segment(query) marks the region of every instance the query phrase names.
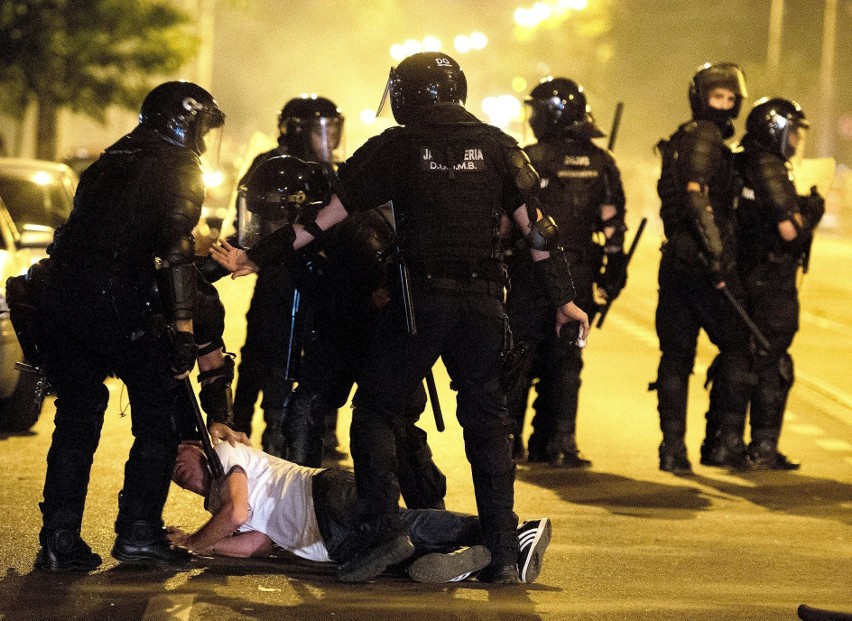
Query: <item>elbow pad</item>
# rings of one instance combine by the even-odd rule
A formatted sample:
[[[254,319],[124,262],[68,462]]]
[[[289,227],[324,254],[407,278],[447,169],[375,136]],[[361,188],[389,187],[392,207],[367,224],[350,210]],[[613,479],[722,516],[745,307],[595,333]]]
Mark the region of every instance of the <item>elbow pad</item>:
[[[561,251],[554,251],[549,258],[534,262],[534,270],[543,282],[548,300],[556,308],[575,300],[576,292],[568,263]]]
[[[158,278],[158,286],[163,304],[170,321],[193,319],[196,298],[197,284],[196,280],[197,271],[193,263],[187,263],[162,268],[157,272]]]
[[[551,216],[544,216],[536,221],[531,223],[530,230],[526,237],[526,242],[528,247],[536,250],[548,250],[556,248],[559,237],[559,231],[558,226]]]
[[[279,264],[283,262],[294,253],[293,244],[296,238],[296,234],[292,225],[288,224],[263,238],[248,250],[246,252],[249,259],[262,269],[271,265]]]

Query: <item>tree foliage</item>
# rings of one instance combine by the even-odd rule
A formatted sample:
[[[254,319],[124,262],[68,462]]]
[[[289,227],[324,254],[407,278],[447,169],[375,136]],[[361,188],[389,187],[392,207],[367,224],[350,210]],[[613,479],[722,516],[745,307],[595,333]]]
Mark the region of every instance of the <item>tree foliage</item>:
[[[38,153],[41,158],[55,150],[55,130],[52,145],[45,145],[52,132],[44,132],[44,124],[55,127],[57,112],[64,107],[104,122],[106,109],[112,104],[131,109],[138,106],[158,75],[173,74],[196,52],[199,44],[190,16],[180,11],[167,0],[4,0],[0,5],[0,110],[15,118],[21,118],[30,103],[35,101],[39,103]]]

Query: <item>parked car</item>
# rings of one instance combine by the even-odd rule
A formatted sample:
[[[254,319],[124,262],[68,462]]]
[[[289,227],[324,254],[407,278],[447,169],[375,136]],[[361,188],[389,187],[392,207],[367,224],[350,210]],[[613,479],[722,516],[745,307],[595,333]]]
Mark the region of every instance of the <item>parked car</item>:
[[[46,256],[46,248],[52,240],[54,229],[66,221],[71,211],[78,178],[68,166],[46,161],[11,158],[0,158],[0,429],[9,432],[23,432],[30,428],[38,418],[39,410],[32,407],[39,384],[43,379],[40,375],[22,370],[15,365],[25,361],[9,317],[9,311],[5,297],[6,278],[26,272],[31,265]]]

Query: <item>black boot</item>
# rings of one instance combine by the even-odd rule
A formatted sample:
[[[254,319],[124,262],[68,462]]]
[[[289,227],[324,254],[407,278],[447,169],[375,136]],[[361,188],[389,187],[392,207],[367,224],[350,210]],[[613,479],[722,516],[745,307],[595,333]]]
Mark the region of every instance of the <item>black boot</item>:
[[[751,465],[749,461],[746,447],[743,441],[741,433],[737,431],[730,431],[722,430],[712,448],[707,452],[706,457],[702,456],[701,464],[709,466],[725,467],[740,471],[744,471],[750,469]]]
[[[798,470],[801,465],[799,461],[795,459],[791,459],[777,450],[777,444],[772,441],[753,442],[748,446],[748,455],[753,468],[761,470],[776,470],[787,471]]]
[[[186,549],[172,547],[162,526],[144,521],[137,521],[120,529],[111,553],[114,558],[125,563],[144,565],[177,566],[185,566],[194,556]]]
[[[660,470],[674,473],[675,474],[688,474],[692,473],[692,467],[687,455],[687,450],[683,439],[672,439],[661,442],[659,449],[659,466]]]
[[[550,463],[553,465],[571,468],[589,468],[592,464],[591,460],[587,459],[580,451],[577,446],[575,434],[558,433],[552,438],[548,452],[551,456]]]
[[[50,572],[85,571],[91,571],[97,569],[101,564],[102,560],[100,556],[92,551],[76,530],[58,530],[43,536],[42,547],[38,553],[34,565],[35,570]]]

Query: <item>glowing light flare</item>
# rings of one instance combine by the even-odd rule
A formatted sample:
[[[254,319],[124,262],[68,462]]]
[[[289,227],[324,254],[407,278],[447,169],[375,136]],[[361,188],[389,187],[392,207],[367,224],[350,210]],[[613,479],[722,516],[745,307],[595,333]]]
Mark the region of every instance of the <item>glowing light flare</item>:
[[[470,34],[469,39],[472,48],[478,50],[484,49],[488,45],[488,40],[487,36],[483,32],[475,31]]]
[[[520,118],[522,110],[522,105],[519,99],[512,95],[500,95],[498,96],[486,97],[481,104],[482,111],[488,116],[489,123],[498,127],[504,129],[514,120]]]
[[[470,39],[467,35],[457,35],[454,40],[454,48],[460,53],[465,53],[469,52],[472,48],[471,44]]]
[[[512,79],[512,88],[514,92],[521,93],[527,91],[528,84],[527,80],[520,76],[517,76]]]
[[[203,182],[206,188],[215,188],[221,186],[223,182],[224,178],[223,173],[218,170],[210,170],[208,171],[204,171],[202,175]]]
[[[406,57],[422,51],[422,46],[421,42],[413,39],[408,39],[403,43],[403,47],[406,53]]]
[[[539,23],[546,20],[551,17],[553,12],[550,6],[542,2],[538,2],[532,6],[532,11],[534,16]]]
[[[31,176],[31,181],[36,184],[42,186],[46,186],[52,183],[52,178],[50,174],[44,171],[38,171]]]
[[[461,34],[456,36],[454,40],[454,46],[457,51],[461,53],[466,53],[475,50],[483,50],[488,44],[488,38],[483,32],[475,31],[468,35]]]
[[[394,61],[398,62],[402,60],[406,57],[406,50],[402,44],[395,43],[391,46],[390,51],[391,56]]]
[[[428,35],[423,38],[421,42],[414,39],[409,39],[401,43],[392,44],[389,51],[391,56],[394,61],[398,62],[416,53],[424,51],[441,51],[442,43],[436,36]]]
[[[359,117],[362,123],[366,125],[373,125],[376,121],[376,117],[375,110],[367,109],[363,109],[360,114]]]
[[[588,0],[556,0],[556,2],[551,1],[538,1],[530,8],[518,7],[514,13],[514,17],[515,23],[519,26],[527,28],[534,28],[543,22],[550,20],[560,21],[568,17],[572,11],[580,11],[588,8]]]
[[[431,51],[436,52],[441,50],[442,44],[440,40],[436,37],[432,36],[425,36],[422,41],[422,51]]]

